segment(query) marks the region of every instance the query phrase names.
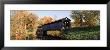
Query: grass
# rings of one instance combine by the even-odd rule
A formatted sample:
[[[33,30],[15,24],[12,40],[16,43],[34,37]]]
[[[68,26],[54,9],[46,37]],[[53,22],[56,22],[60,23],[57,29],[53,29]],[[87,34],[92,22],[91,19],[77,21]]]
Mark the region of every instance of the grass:
[[[72,28],[68,31],[66,31],[67,33],[66,34],[64,33],[60,36],[62,39],[69,40],[100,40],[100,26],[96,26],[94,27],[78,27]]]

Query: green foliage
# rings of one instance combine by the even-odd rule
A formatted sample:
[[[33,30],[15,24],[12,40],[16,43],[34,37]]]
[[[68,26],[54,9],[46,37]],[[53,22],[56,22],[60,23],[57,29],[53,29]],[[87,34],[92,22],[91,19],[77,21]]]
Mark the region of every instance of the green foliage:
[[[29,27],[28,32],[33,32],[34,31],[31,27],[30,29]]]
[[[100,28],[99,26],[95,27],[88,27],[84,28],[86,27],[81,28],[83,27],[77,28],[73,28],[69,31],[68,32],[66,35],[65,33],[60,36],[60,37],[65,39],[68,40],[99,40],[100,38],[100,30],[99,32]]]
[[[99,25],[100,21],[100,16],[99,18],[100,14],[100,11],[98,10],[75,10],[71,12],[71,18],[75,20],[74,21],[75,26],[80,26],[78,27],[82,26],[86,26],[84,25],[89,26],[94,26]]]
[[[31,40],[35,39],[34,35],[33,34],[29,34],[26,38],[26,40]]]

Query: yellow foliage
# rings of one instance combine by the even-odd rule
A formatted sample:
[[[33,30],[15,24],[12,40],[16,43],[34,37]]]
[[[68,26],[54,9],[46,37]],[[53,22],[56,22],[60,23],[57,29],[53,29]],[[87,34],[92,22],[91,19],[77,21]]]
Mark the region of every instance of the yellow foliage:
[[[61,33],[62,32],[55,30],[57,31],[47,31],[47,35],[50,35],[56,37],[54,36],[59,36]]]
[[[43,23],[44,24],[45,24],[53,22],[55,20],[51,17],[49,16],[45,16],[41,19]]]
[[[11,16],[11,27],[10,25],[11,29],[10,32],[11,30],[11,39],[16,40],[14,39],[19,40],[25,40],[28,35],[28,34],[31,30],[32,33],[30,34],[35,35],[36,29],[35,31],[36,27],[36,21],[38,18],[38,17],[31,13],[27,11],[23,10],[17,10],[15,14],[12,14],[15,16]],[[17,34],[18,32],[18,36]],[[31,29],[30,30],[30,28],[31,28]],[[28,30],[28,31],[27,32],[27,30]]]

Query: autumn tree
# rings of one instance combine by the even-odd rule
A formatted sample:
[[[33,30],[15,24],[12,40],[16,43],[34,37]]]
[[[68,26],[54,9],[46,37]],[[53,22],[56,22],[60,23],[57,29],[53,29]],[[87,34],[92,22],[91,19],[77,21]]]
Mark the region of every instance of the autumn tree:
[[[29,38],[30,33],[33,37],[35,37],[36,25],[36,21],[38,17],[37,16],[33,14],[28,11],[24,10],[12,10],[13,13],[11,13],[11,27],[10,25],[11,29],[10,32],[11,30],[11,39],[17,39],[14,37],[17,37],[16,34],[19,34],[20,40],[25,40],[28,36]],[[15,11],[15,12],[14,13],[14,11]]]
[[[71,18],[74,19],[74,25],[79,26],[94,26],[99,25],[100,21],[100,11],[98,10],[73,10],[75,11],[71,11]]]
[[[54,19],[50,16],[45,16],[40,20],[42,20],[44,24],[50,23],[54,21]]]
[[[38,20],[38,23],[40,26],[45,24],[53,22],[55,20],[50,16],[44,16],[44,17]]]

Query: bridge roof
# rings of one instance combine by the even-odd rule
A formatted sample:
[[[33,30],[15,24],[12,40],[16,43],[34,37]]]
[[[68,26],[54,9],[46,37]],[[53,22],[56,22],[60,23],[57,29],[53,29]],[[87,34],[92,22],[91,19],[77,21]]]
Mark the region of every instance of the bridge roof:
[[[68,18],[67,17],[60,19],[53,22],[42,25],[42,26],[54,23],[59,22],[63,21],[61,20],[66,21],[72,21]]]

